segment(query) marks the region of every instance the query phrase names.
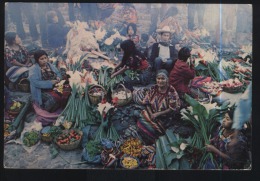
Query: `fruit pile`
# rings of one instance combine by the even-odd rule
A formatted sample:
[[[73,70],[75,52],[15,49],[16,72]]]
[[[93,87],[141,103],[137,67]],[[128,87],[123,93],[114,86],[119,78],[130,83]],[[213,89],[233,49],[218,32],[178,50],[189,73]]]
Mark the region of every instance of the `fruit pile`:
[[[19,111],[21,109],[22,105],[23,104],[17,101],[13,101],[12,104],[9,109],[11,111]]]

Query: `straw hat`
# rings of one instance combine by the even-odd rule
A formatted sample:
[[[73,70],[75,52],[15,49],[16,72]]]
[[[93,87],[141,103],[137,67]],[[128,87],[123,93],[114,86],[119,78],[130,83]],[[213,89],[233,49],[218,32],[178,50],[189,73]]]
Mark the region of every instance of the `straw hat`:
[[[159,33],[169,33],[173,34],[175,31],[170,29],[170,27],[169,26],[165,26],[161,29],[157,29],[156,32]]]

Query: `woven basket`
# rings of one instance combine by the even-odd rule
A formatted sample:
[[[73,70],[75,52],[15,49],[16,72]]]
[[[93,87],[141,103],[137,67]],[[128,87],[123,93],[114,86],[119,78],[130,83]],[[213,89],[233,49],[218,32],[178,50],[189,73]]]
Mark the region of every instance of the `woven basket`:
[[[105,87],[103,87],[99,85],[94,85],[90,87],[88,91],[88,94],[91,104],[96,105],[101,102],[104,97],[106,96],[107,92],[104,88]],[[103,95],[92,95],[93,90],[97,88],[101,88],[104,93]]]
[[[126,95],[126,99],[120,99],[118,98],[117,106],[124,106],[131,102],[132,98],[132,93],[129,89],[125,88],[126,87],[122,84],[119,84],[116,89],[117,90],[112,90],[112,99],[114,99],[116,97],[115,94],[121,91],[124,91]],[[131,94],[129,98],[127,94],[129,93]],[[121,88],[118,87],[121,86]]]
[[[19,82],[17,86],[18,86],[18,90],[22,91],[23,92],[30,92],[30,81],[26,78],[22,78]]]
[[[49,133],[50,127],[51,126],[46,126],[48,127],[43,128],[40,133],[41,133],[41,137],[42,141],[47,142],[51,142],[52,140],[51,133]]]
[[[17,116],[20,112],[20,110],[18,111],[14,111],[8,110],[8,114],[13,116]]]
[[[54,139],[56,144],[62,149],[65,150],[72,150],[78,148],[79,145],[81,141],[83,134],[83,132],[79,130],[75,130],[79,135],[80,133],[81,138],[80,136],[80,139],[75,141],[75,142],[68,144],[59,144],[57,141],[57,139],[59,135]],[[69,132],[71,130],[64,130],[62,134]]]

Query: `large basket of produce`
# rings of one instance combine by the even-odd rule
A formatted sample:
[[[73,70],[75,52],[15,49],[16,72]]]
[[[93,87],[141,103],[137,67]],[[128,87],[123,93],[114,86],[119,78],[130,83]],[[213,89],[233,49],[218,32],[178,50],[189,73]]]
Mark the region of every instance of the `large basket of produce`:
[[[113,89],[112,92],[112,99],[117,99],[117,106],[124,106],[131,102],[132,98],[132,93],[129,89],[125,88],[126,87],[122,84],[119,84],[114,91]],[[122,87],[119,87],[120,86]]]
[[[128,139],[122,144],[121,143],[120,149],[123,153],[134,157],[138,157],[141,156],[142,144],[140,140],[136,138],[132,138],[132,137]]]
[[[24,145],[30,147],[35,145],[39,142],[40,138],[40,135],[38,131],[33,130],[31,131],[25,132],[23,135],[22,140]]]
[[[49,126],[47,126],[43,128],[40,133],[41,135],[41,137],[42,141],[47,142],[51,142],[52,140],[51,132],[50,131],[51,127]]]
[[[139,162],[138,158],[132,156],[126,155],[124,155],[120,160],[120,164],[123,168],[130,169],[134,169],[138,168],[139,164]]]
[[[8,113],[13,116],[15,116],[19,114],[23,106],[23,103],[22,103],[18,101],[13,101],[9,109],[8,108]]]
[[[240,80],[236,78],[234,79],[230,79],[226,81],[224,81],[220,83],[224,92],[233,93],[237,93],[242,92],[243,88],[243,83],[239,81]]]
[[[59,135],[55,138],[55,142],[61,149],[66,150],[72,150],[78,148],[79,145],[81,141],[83,133],[82,131],[74,129],[69,129],[71,130],[65,130]]]
[[[26,92],[30,92],[30,82],[27,78],[23,78],[19,81],[18,85],[18,89],[21,91]]]
[[[106,96],[107,92],[104,88],[105,87],[103,87],[99,85],[93,85],[89,88],[88,92],[89,98],[91,103],[95,105],[96,105],[101,102],[104,97]]]

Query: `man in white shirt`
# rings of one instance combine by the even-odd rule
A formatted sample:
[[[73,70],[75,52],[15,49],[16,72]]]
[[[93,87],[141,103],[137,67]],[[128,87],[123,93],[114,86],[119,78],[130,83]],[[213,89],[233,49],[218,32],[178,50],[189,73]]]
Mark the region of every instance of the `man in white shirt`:
[[[154,43],[152,48],[151,57],[151,62],[153,63],[153,67],[156,71],[161,69],[165,69],[169,72],[170,72],[174,65],[175,60],[176,61],[178,53],[174,46],[170,43],[172,33],[175,32],[170,30],[169,26],[165,26],[161,29],[159,29],[156,31],[160,36],[160,40],[158,43]]]

